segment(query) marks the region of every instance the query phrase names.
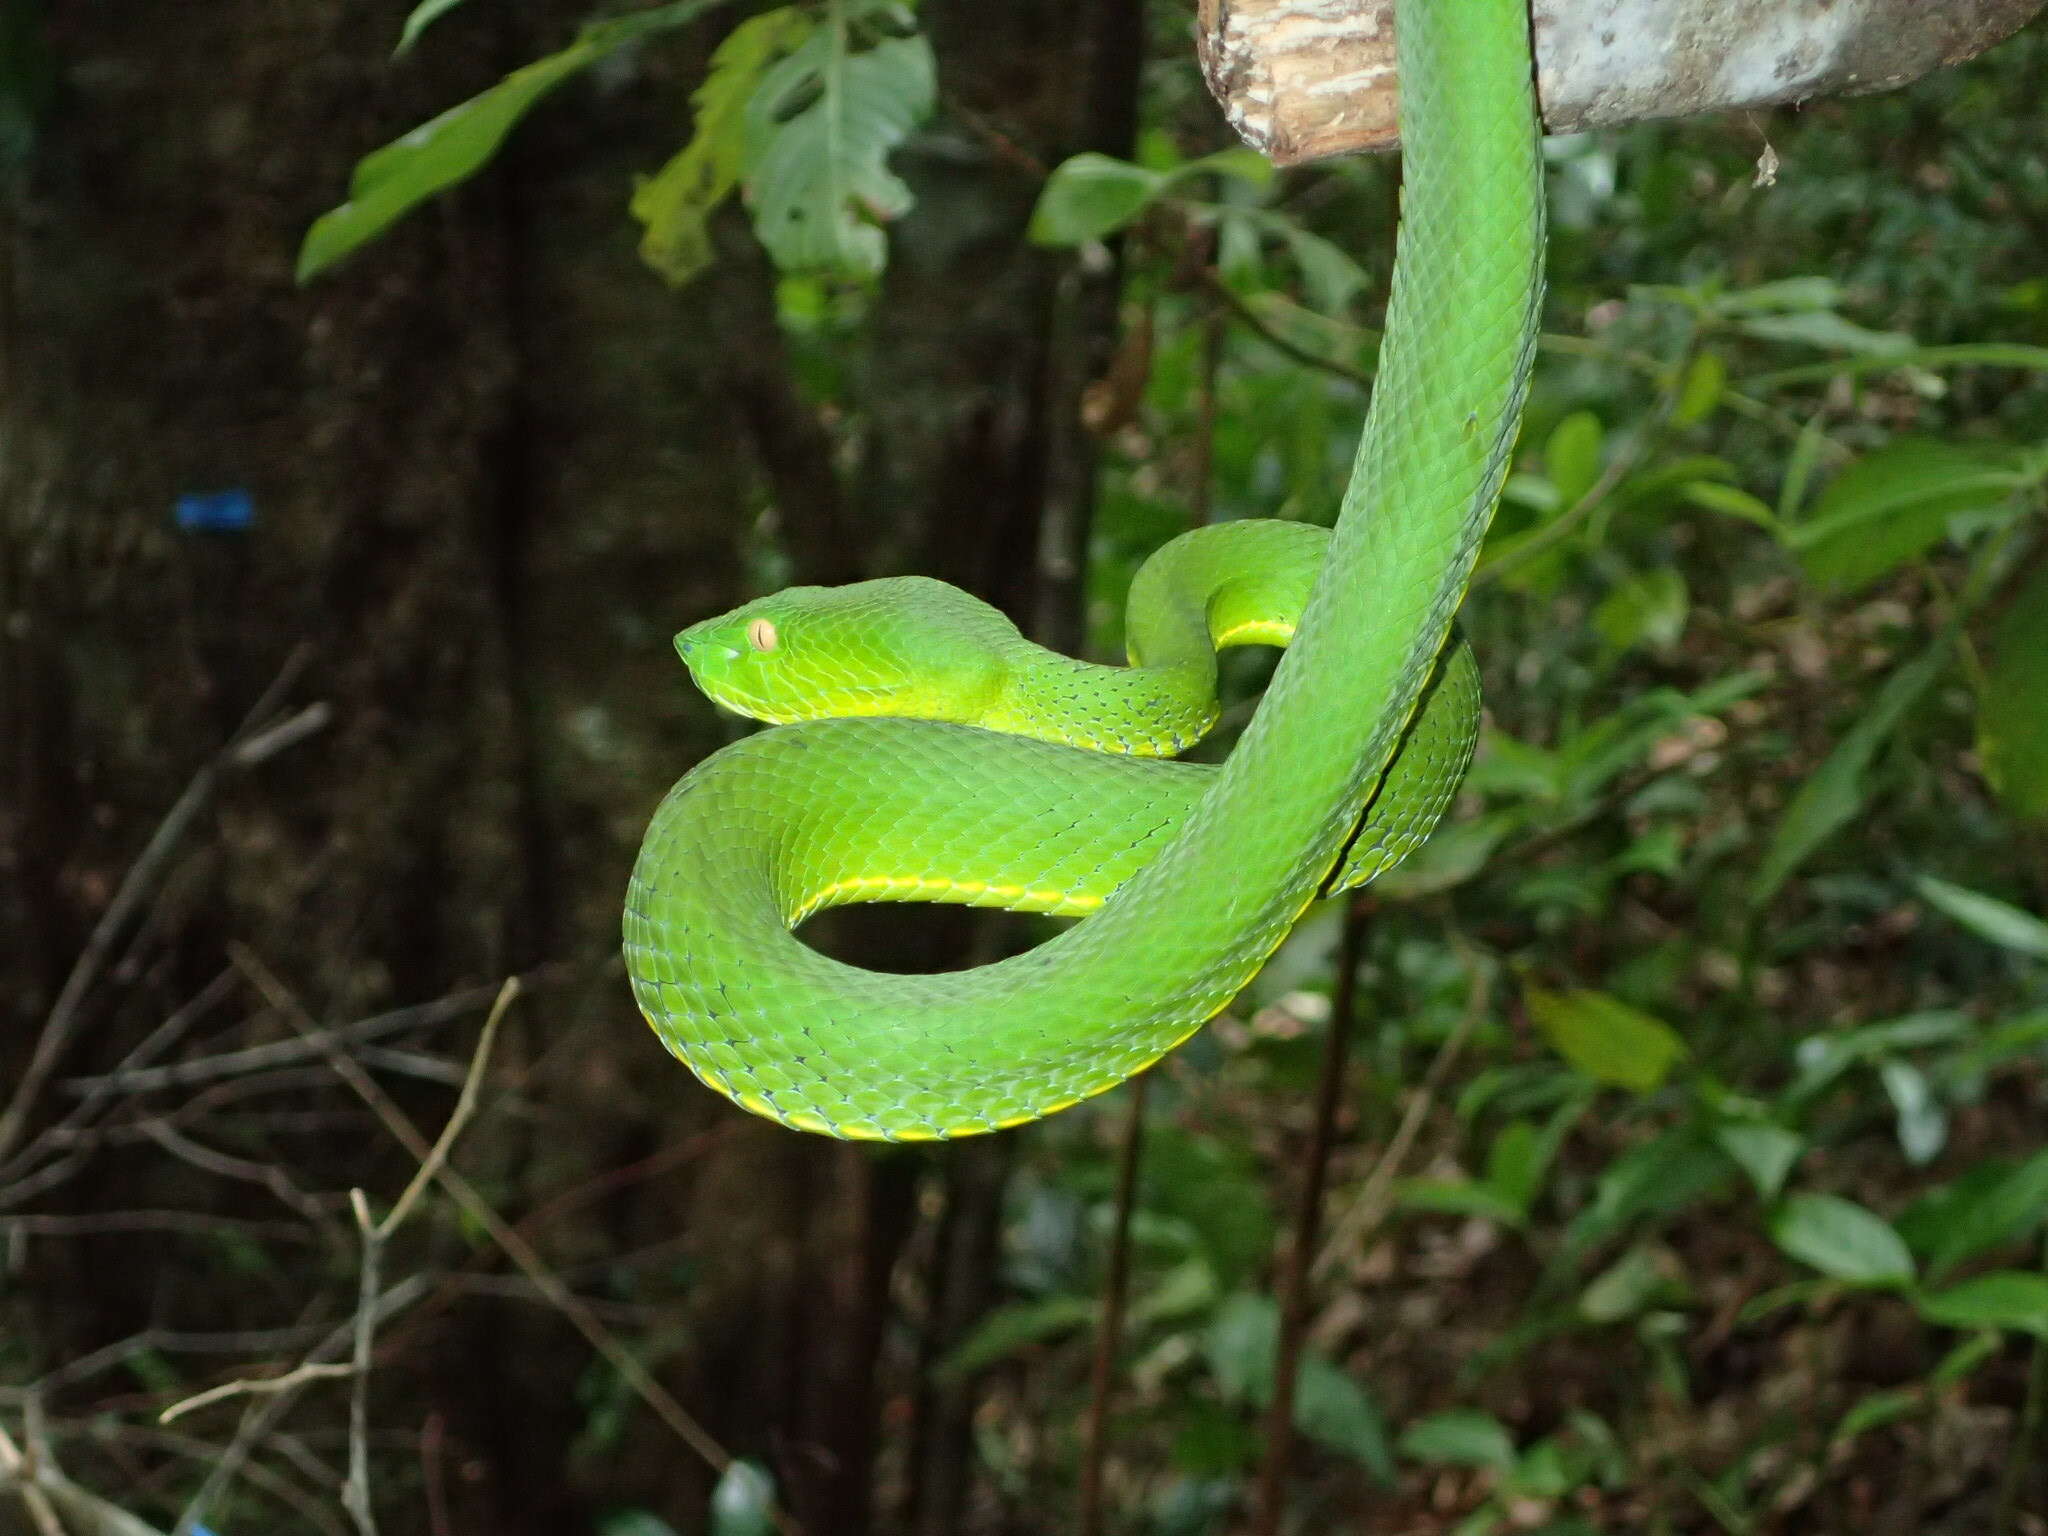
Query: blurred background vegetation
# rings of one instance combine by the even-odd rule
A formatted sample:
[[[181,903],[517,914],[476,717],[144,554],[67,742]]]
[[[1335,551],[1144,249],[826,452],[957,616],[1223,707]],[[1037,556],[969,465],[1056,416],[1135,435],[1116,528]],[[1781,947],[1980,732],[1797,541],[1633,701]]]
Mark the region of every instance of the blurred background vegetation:
[[[1456,815],[1408,868],[1310,916],[1243,999],[1148,1081],[1014,1135],[929,1149],[844,1147],[756,1123],[697,1086],[636,1020],[615,955],[619,899],[641,826],[667,783],[742,727],[690,693],[670,633],[775,585],[921,570],[981,592],[1053,644],[1111,658],[1129,573],[1164,538],[1206,519],[1333,516],[1369,391],[1390,260],[1397,164],[1355,159],[1275,174],[1234,144],[1200,81],[1179,0],[630,8],[591,25],[585,0],[3,4],[0,57],[0,1531],[522,1533],[1220,1533],[1253,1530],[1283,1300],[1305,1326],[1284,1529],[1387,1533],[2048,1533],[2048,529],[2047,27],[1896,94],[1551,141],[1551,300],[1518,466],[1464,619],[1486,671],[1489,728]],[[1029,939],[1016,923],[911,908],[840,915],[819,942],[881,967],[945,968]],[[1331,1020],[1355,1015],[1317,1243],[1292,1289],[1284,1265]],[[1108,1297],[1123,1309],[1095,1432],[1090,1379]],[[1238,658],[1229,723],[1241,726],[1270,658]]]

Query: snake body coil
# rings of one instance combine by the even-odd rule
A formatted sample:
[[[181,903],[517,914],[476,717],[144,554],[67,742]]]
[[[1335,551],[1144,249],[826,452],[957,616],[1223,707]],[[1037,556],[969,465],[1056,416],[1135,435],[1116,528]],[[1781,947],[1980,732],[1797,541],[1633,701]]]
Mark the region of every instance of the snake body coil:
[[[784,726],[729,746],[684,777],[657,811],[636,864],[625,915],[625,952],[637,1002],[664,1042],[705,1081],[751,1110],[797,1128],[851,1137],[918,1139],[984,1132],[1039,1117],[1121,1082],[1188,1037],[1248,981],[1317,892],[1377,874],[1424,836],[1463,773],[1477,719],[1471,658],[1445,641],[1503,481],[1524,396],[1540,298],[1541,185],[1524,0],[1401,0],[1398,21],[1406,166],[1403,219],[1388,324],[1368,422],[1334,535],[1271,522],[1227,525],[1169,544],[1133,584],[1130,668],[1096,668],[1029,647],[992,609],[918,577],[778,594],[678,637],[697,680],[723,702]],[[883,976],[833,961],[797,941],[790,928],[821,907],[852,900],[940,900],[1089,916],[1037,949],[970,972]],[[1246,642],[1289,643],[1255,719],[1221,769],[1145,760],[1177,750],[1213,723],[1214,649]]]

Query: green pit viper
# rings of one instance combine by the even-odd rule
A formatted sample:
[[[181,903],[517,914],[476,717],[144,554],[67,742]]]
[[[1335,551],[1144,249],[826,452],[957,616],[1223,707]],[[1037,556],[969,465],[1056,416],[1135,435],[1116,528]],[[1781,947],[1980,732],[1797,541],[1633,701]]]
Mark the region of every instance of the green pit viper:
[[[1130,667],[1090,666],[1032,646],[995,610],[944,584],[917,577],[781,592],[684,631],[677,644],[698,685],[724,705],[777,725],[707,758],[671,789],[645,836],[627,896],[623,946],[637,1003],[664,1043],[704,1081],[749,1110],[804,1131],[867,1139],[932,1139],[999,1130],[1050,1114],[1134,1076],[1186,1039],[1242,989],[1318,894],[1389,868],[1425,836],[1464,773],[1477,727],[1477,676],[1464,646],[1446,641],[1504,479],[1527,386],[1542,285],[1543,206],[1527,0],[1399,0],[1397,35],[1404,161],[1403,209],[1385,340],[1359,453],[1334,530],[1257,520],[1195,530],[1163,548],[1134,579],[1127,616]],[[969,971],[911,977],[865,971],[811,950],[791,930],[809,914],[839,903],[884,900],[963,903],[1086,917],[1030,951]],[[1252,722],[1220,768],[1164,761],[1215,723],[1216,649],[1241,642],[1288,646]]]

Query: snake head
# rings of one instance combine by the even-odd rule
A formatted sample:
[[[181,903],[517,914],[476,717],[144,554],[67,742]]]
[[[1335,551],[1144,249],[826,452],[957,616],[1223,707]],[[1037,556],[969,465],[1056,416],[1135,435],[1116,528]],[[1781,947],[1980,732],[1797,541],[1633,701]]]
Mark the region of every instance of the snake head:
[[[727,709],[771,723],[854,716],[886,716],[973,722],[999,691],[1008,652],[1022,642],[1013,624],[991,607],[944,583],[921,577],[896,577],[834,587],[792,587],[690,627],[676,636],[675,645],[700,690]]]

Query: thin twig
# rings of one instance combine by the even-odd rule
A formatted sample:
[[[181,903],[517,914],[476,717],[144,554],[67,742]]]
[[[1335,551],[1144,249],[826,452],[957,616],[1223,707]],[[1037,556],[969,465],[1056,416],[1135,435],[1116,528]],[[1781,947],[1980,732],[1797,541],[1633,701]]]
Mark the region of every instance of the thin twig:
[[[428,1157],[421,1162],[415,1176],[380,1225],[378,1237],[387,1241],[404,1224],[418,1200],[442,1170],[454,1144],[473,1115],[500,1024],[521,990],[517,976],[504,980],[480,1034],[458,1101]]]
[[[367,1199],[360,1188],[350,1190],[350,1200],[362,1246],[358,1299],[353,1328],[353,1362],[348,1433],[349,1467],[342,1494],[343,1507],[354,1521],[360,1536],[378,1536],[369,1485],[368,1422],[368,1386],[375,1336],[375,1318],[381,1286],[381,1264],[386,1232],[371,1217]]]
[[[355,1373],[355,1365],[344,1363],[304,1363],[281,1375],[262,1378],[244,1378],[217,1385],[174,1403],[159,1413],[157,1422],[164,1426],[202,1407],[236,1396],[270,1394],[295,1390],[315,1380],[344,1378]]]
[[[195,819],[210,799],[224,769],[249,767],[263,758],[251,751],[259,742],[275,741],[274,751],[303,738],[307,732],[279,735],[274,725],[258,727],[299,674],[309,653],[303,647],[295,651],[222,751],[197,770],[127,872],[109,905],[102,913],[48,1015],[28,1065],[4,1111],[0,1111],[0,1159],[5,1159],[20,1141],[41,1092],[82,1025],[84,998],[98,979],[109,954]]]
[[[23,1506],[36,1525],[39,1536],[67,1536],[46,1493],[38,1484],[34,1464],[19,1449],[4,1427],[0,1425],[0,1470],[14,1479]]]
[[[1131,1223],[1144,1130],[1148,1074],[1141,1074],[1131,1082],[1121,1146],[1107,1271],[1091,1369],[1091,1387],[1080,1480],[1077,1536],[1100,1536],[1103,1474],[1107,1442],[1107,1418],[1128,1292]]]
[[[457,1170],[444,1166],[436,1176],[442,1187],[528,1277],[538,1289],[690,1449],[721,1475],[733,1458],[680,1404],[557,1277],[534,1249]],[[330,1045],[327,1058],[334,1071],[369,1105],[393,1136],[418,1160],[431,1156],[431,1147],[412,1122],[358,1064]],[[255,954],[239,945],[230,947],[235,963],[286,1016],[311,1033],[316,1027],[297,1000]],[[778,1529],[788,1536],[799,1536],[800,1527],[779,1507],[773,1514]]]
[[[1357,980],[1366,921],[1363,901],[1354,897],[1346,904],[1338,952],[1337,971],[1314,1112],[1313,1126],[1280,1295],[1280,1312],[1255,1525],[1258,1536],[1279,1536],[1284,1516],[1287,1474],[1292,1448],[1296,1377],[1308,1319],[1311,1262],[1315,1251],[1327,1169],[1335,1138],[1350,1040],[1354,1028]]]
[[[1415,1092],[1410,1097],[1400,1124],[1364,1182],[1357,1198],[1338,1217],[1311,1271],[1312,1279],[1324,1280],[1344,1255],[1379,1225],[1389,1205],[1392,1186],[1451,1069],[1483,1013],[1492,978],[1492,972],[1475,961],[1466,1005],[1456,1025],[1439,1047]]]
[[[1322,355],[1293,341],[1277,330],[1252,306],[1210,269],[1203,274],[1204,287],[1230,309],[1235,317],[1270,347],[1301,365],[1337,376],[1366,389],[1372,388],[1373,375],[1365,370]]]

